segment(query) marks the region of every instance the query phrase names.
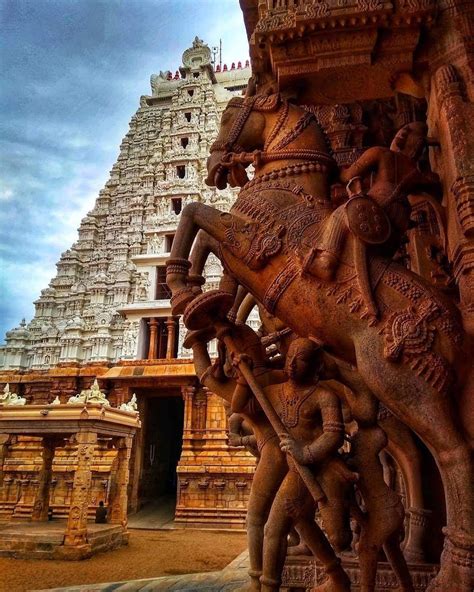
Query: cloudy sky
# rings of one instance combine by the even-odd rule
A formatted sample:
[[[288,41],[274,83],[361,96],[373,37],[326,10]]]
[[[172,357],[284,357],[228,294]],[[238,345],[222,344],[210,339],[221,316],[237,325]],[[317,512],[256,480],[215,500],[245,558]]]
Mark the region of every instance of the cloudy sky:
[[[138,108],[140,94],[149,94],[149,74],[169,69],[175,71],[181,62],[181,55],[197,35],[212,46],[223,40],[223,62],[229,62],[247,59],[247,44],[238,0],[0,0],[0,62],[2,73],[0,91],[0,344],[7,330],[17,325],[24,316],[28,322],[34,314],[33,302],[55,274],[55,265],[61,253],[75,241],[80,220],[91,208],[117,156],[120,142],[127,130],[130,117]]]

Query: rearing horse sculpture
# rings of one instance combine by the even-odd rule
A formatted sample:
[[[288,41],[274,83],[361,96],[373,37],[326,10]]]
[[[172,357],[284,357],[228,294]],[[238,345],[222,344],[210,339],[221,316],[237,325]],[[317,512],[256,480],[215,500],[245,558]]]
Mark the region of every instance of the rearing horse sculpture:
[[[344,360],[356,366],[366,385],[386,407],[418,434],[436,459],[444,484],[447,512],[447,524],[440,571],[429,590],[469,592],[472,586],[473,541],[472,536],[472,457],[467,428],[454,397],[472,376],[467,377],[466,340],[456,307],[419,277],[397,264],[374,253],[369,255],[368,267],[372,293],[379,311],[377,321],[370,323],[354,265],[354,241],[349,237],[340,256],[341,263],[332,281],[322,280],[305,271],[303,262],[320,238],[333,207],[328,197],[331,175],[338,170],[328,151],[322,130],[312,114],[283,100],[276,94],[231,99],[223,115],[220,132],[209,157],[207,183],[221,189],[229,184],[243,187],[229,214],[200,203],[189,204],[183,211],[167,268],[167,281],[172,291],[173,314],[182,314],[189,328],[197,328],[206,322],[206,312],[225,314],[231,307],[238,283],[242,285],[260,302],[299,335],[317,340]],[[218,255],[226,272],[220,290],[200,294],[199,275],[210,249]],[[188,259],[193,242],[199,230],[205,231],[205,239],[195,246],[192,270]],[[256,176],[249,182],[245,169],[252,162]]]

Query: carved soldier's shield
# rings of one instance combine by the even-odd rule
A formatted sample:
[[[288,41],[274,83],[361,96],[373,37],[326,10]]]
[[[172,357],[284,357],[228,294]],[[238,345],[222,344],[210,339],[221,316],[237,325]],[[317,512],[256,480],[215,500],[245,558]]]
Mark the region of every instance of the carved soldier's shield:
[[[348,227],[352,233],[365,243],[370,244],[381,244],[387,241],[391,232],[391,226],[389,218],[383,209],[371,198],[367,195],[363,194],[358,194],[348,200],[345,205],[345,209]]]

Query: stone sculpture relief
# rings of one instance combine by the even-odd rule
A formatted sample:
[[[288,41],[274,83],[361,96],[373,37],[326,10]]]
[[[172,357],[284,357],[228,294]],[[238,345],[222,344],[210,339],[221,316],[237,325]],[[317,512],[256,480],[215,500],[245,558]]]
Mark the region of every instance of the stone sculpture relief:
[[[71,396],[68,400],[66,404],[84,404],[91,403],[100,404],[106,406],[111,406],[105,395],[100,389],[97,379],[95,379],[90,389],[83,389],[79,394]]]
[[[398,496],[384,482],[379,453],[387,443],[383,429],[376,424],[379,402],[419,436],[434,456],[444,483],[447,525],[439,575],[430,583],[429,591],[454,590],[469,592],[472,584],[473,545],[472,534],[472,458],[467,436],[468,428],[453,396],[467,384],[459,381],[469,369],[465,354],[466,340],[456,305],[425,280],[391,259],[409,223],[410,209],[407,195],[415,189],[437,190],[437,178],[420,172],[416,162],[426,134],[422,124],[413,123],[399,130],[390,148],[376,147],[367,150],[349,169],[340,170],[328,151],[325,137],[314,114],[283,99],[279,94],[257,94],[251,83],[246,98],[232,98],[222,117],[220,134],[210,149],[207,184],[222,189],[229,185],[243,188],[228,214],[201,203],[189,204],[183,211],[166,269],[173,314],[181,314],[193,337],[188,337],[202,383],[225,398],[249,421],[258,441],[261,427],[274,435],[266,444],[274,459],[268,470],[260,458],[249,507],[248,532],[251,551],[251,590],[278,590],[286,540],[292,524],[325,567],[327,578],[317,590],[350,590],[350,584],[334,553],[352,544],[344,493],[346,489],[356,522],[362,591],[374,591],[379,548],[383,547],[404,591],[414,590],[399,544],[404,512]],[[236,318],[238,285],[245,286],[266,314],[278,319],[295,335],[274,360],[286,367],[279,382],[272,380],[271,360],[248,327],[228,321]],[[211,367],[204,343],[210,331],[222,341],[238,370],[237,377],[230,379],[221,365]],[[319,349],[335,357],[334,369],[321,369],[345,387],[342,394],[336,386],[322,387],[325,381],[311,382],[309,374],[318,367],[312,357]],[[202,292],[202,272],[209,252],[219,257],[225,272],[218,289]],[[350,183],[348,204],[361,206],[336,225],[340,212],[329,199],[332,182]],[[350,439],[348,468],[337,454],[345,434]],[[259,406],[259,424],[245,412],[250,401]],[[327,539],[313,520],[316,500]],[[265,504],[256,512],[258,493],[265,482]],[[359,233],[352,222],[362,213],[364,227]],[[245,169],[253,164],[255,177],[249,180]],[[343,236],[331,242],[335,227]],[[337,248],[337,260],[325,256]],[[245,404],[237,405],[243,387]],[[332,475],[329,469],[336,462],[339,468]],[[325,517],[325,500],[332,513]],[[353,177],[360,177],[355,193]]]
[[[122,403],[119,408],[122,411],[126,411],[132,413],[138,413],[137,395],[134,392],[129,402],[125,403]]]
[[[22,406],[26,404],[26,399],[23,397],[21,397],[16,393],[10,391],[10,386],[7,382],[3,390],[3,395],[0,396],[0,405],[11,406]]]

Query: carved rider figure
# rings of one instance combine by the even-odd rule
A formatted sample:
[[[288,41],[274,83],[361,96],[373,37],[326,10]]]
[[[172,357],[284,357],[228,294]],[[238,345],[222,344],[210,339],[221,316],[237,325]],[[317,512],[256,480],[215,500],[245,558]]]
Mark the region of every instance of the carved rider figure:
[[[437,176],[420,172],[417,163],[426,144],[426,124],[419,122],[412,122],[399,129],[389,148],[379,146],[370,148],[363,153],[355,163],[341,173],[340,177],[343,182],[348,184],[349,200],[334,211],[327,223],[322,236],[321,244],[312,249],[305,262],[306,270],[322,279],[331,280],[338,266],[348,232],[355,234],[359,240],[366,244],[383,244],[385,251],[392,255],[398,246],[399,240],[409,227],[410,205],[406,196],[416,190],[437,188]],[[364,192],[366,185],[370,185],[365,195]],[[357,198],[358,203],[352,202]]]
[[[468,401],[471,386],[467,335],[460,327],[460,314],[454,302],[442,297],[429,283],[388,258],[391,234],[395,240],[398,232],[381,233],[381,220],[398,229],[396,213],[390,211],[393,204],[400,208],[401,229],[409,221],[403,205],[406,196],[421,186],[433,185],[433,179],[421,174],[414,161],[420,151],[425,132],[412,125],[398,134],[391,148],[370,149],[347,173],[346,179],[362,175],[366,193],[349,200],[346,209],[362,215],[358,235],[349,233],[344,222],[341,242],[348,254],[335,253],[342,263],[334,284],[326,287],[311,273],[312,259],[302,251],[313,249],[315,257],[328,250],[322,242],[332,211],[328,193],[333,167],[318,121],[309,119],[302,108],[275,97],[233,97],[223,114],[220,131],[209,157],[207,183],[222,190],[229,184],[244,186],[228,214],[199,202],[184,207],[167,267],[167,281],[172,293],[172,312],[182,315],[188,329],[208,327],[211,311],[223,318],[231,310],[238,284],[243,285],[263,306],[301,336],[318,340],[345,362],[357,368],[361,381],[388,409],[415,431],[431,451],[440,470],[446,498],[446,530],[440,570],[430,589],[445,590],[452,581],[463,592],[472,590],[469,568],[472,563],[472,450],[467,436],[473,432],[467,414],[459,413],[459,401]],[[235,287],[196,293],[194,278],[201,273],[210,250],[219,257]],[[375,287],[383,327],[366,320],[372,311],[363,308]],[[268,399],[244,363],[241,367],[261,405]],[[254,177],[249,181],[241,171],[250,160],[254,166]],[[365,237],[370,238],[374,230],[377,248],[367,254]],[[311,488],[310,468],[295,464]],[[199,232],[207,234],[207,242],[193,245]],[[365,283],[362,291],[360,271],[366,269]],[[309,273],[302,273],[301,259],[305,259]],[[279,225],[284,226],[284,234],[274,236]],[[455,383],[451,376],[468,377]],[[355,232],[350,216],[346,225]],[[296,440],[308,439],[303,433]]]

